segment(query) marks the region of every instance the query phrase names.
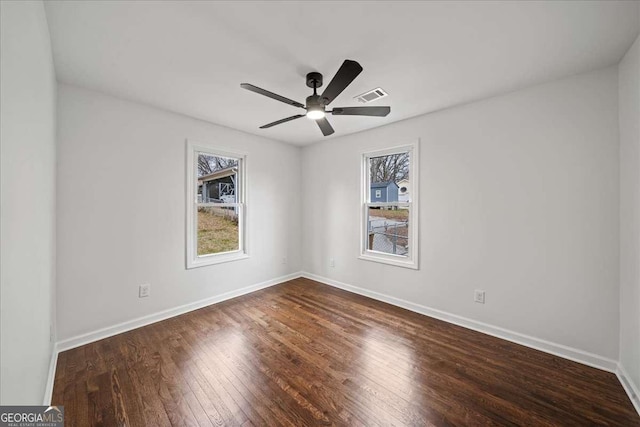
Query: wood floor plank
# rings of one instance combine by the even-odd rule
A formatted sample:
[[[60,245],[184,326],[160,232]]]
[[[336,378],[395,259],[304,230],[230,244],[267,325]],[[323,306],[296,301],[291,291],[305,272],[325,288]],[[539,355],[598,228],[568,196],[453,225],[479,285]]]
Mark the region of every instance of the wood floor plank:
[[[63,401],[64,391],[66,384],[65,378],[64,374],[66,370],[66,362],[68,354],[66,351],[62,353],[58,354],[56,364],[56,370],[54,378],[54,383],[52,395],[52,402],[59,402]]]
[[[124,362],[128,380],[127,383],[135,394],[142,410],[140,416],[144,421],[144,425],[165,426],[170,426],[171,424],[165,409],[162,403],[157,389],[154,385],[146,362],[147,358],[148,349],[136,340],[136,331],[134,331],[112,338],[119,338],[118,348]],[[133,419],[132,413],[136,407],[131,400],[127,400],[125,403],[129,409],[129,418]]]
[[[89,424],[92,426],[118,426],[115,414],[116,405],[113,401],[113,397],[111,391],[111,379],[109,373],[105,372],[96,375],[92,375],[87,378],[87,388],[89,408]]]
[[[65,375],[66,382],[64,396],[64,401],[69,401],[69,396],[74,396],[72,401],[74,416],[70,421],[72,426],[85,426],[90,425],[90,413],[89,394],[87,385],[86,364],[84,353],[85,349],[81,347],[74,351],[68,353],[65,368]]]
[[[199,357],[191,357],[189,364],[187,366],[187,374],[190,378],[189,383],[196,396],[211,418],[215,425],[242,425],[247,421],[247,417],[216,377],[207,369],[201,369],[204,364]],[[194,355],[195,353],[192,347],[190,347],[186,338],[185,342],[189,355]],[[184,335],[191,335],[192,331],[185,331]]]
[[[298,279],[61,353],[58,357],[52,403],[65,406],[66,425],[192,426],[333,425],[366,426],[410,425],[433,426],[527,425],[546,426],[583,425],[640,426],[640,419],[614,374],[603,371],[305,279]]]
[[[202,359],[196,361],[198,367],[207,377],[211,386],[215,386],[216,382],[221,385],[220,394],[227,394],[230,399],[239,407],[247,419],[254,420],[257,425],[268,423],[273,417],[269,410],[259,405],[253,405],[255,396],[246,389],[243,383],[239,381],[233,373],[217,357],[210,349],[211,339],[206,338],[199,341],[195,340],[190,342],[197,350]],[[226,345],[223,341],[221,345]]]

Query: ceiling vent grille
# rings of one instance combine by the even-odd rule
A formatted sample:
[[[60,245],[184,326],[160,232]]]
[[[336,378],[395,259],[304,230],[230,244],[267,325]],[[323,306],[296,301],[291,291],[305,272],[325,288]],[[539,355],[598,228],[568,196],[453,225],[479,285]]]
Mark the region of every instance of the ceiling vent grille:
[[[372,102],[376,100],[387,96],[388,95],[383,89],[379,88],[374,89],[369,91],[355,97],[357,101],[364,104]]]

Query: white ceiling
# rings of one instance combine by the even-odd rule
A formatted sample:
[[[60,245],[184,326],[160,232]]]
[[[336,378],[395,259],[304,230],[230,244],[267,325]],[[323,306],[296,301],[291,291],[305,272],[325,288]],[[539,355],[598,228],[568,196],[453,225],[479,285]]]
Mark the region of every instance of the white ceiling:
[[[310,2],[188,2],[48,1],[46,7],[58,80],[90,88],[270,138],[301,145],[325,139],[316,125],[304,118],[262,131],[258,126],[304,111],[239,88],[245,81],[301,102],[311,93],[303,77],[312,70],[325,74],[325,86],[345,59],[357,60],[365,70],[333,103],[333,107],[358,105],[352,97],[379,86],[390,95],[369,105],[391,105],[392,111],[386,118],[354,117],[329,117],[338,137],[425,113],[618,62],[638,34],[640,2],[627,1],[579,2],[391,2]]]

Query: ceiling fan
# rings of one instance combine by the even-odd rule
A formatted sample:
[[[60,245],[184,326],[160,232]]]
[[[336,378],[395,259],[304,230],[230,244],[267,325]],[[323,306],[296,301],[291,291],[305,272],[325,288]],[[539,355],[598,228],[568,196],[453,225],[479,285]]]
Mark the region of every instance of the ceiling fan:
[[[300,114],[282,119],[259,127],[264,129],[300,118],[305,116],[316,121],[324,136],[329,136],[335,132],[325,116],[329,113],[335,115],[375,116],[380,117],[387,116],[391,110],[389,106],[335,107],[329,111],[325,109],[360,73],[363,69],[357,61],[345,60],[336,74],[327,86],[321,95],[317,95],[317,89],[323,85],[323,75],[317,72],[308,73],[306,77],[306,83],[308,87],[313,88],[313,95],[306,98],[306,105],[247,83],[241,83],[241,87],[248,90],[305,110],[307,114]]]

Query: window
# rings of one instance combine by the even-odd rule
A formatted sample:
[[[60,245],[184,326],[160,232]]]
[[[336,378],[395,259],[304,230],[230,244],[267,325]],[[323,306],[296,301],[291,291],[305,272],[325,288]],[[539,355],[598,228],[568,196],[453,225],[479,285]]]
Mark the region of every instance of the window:
[[[418,169],[418,143],[374,152],[364,153],[362,159],[362,214],[361,259],[380,262],[414,269],[418,268]],[[403,184],[406,194],[406,185],[410,182],[413,189],[410,194],[400,198],[401,189],[398,182]]]
[[[188,143],[187,150],[187,268],[191,268],[247,258],[245,235],[246,212],[245,197],[245,155],[221,151]]]

